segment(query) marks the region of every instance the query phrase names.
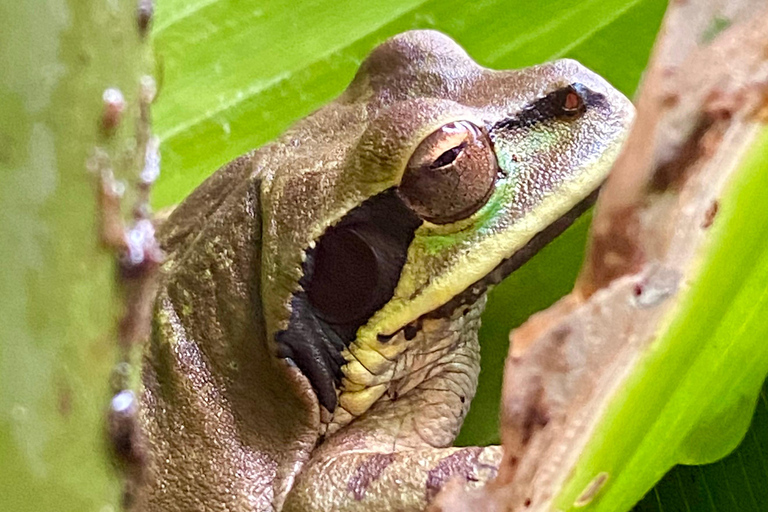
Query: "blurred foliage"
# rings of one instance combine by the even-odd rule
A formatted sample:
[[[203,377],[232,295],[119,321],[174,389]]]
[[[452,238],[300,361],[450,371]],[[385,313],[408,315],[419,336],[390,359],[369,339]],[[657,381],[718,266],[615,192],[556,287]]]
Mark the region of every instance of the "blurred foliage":
[[[121,507],[121,485],[108,451],[104,420],[110,397],[110,374],[119,356],[114,330],[120,305],[112,257],[98,242],[97,177],[85,165],[98,146],[111,155],[133,154],[133,116],[144,49],[136,27],[135,2],[107,2],[88,0],[32,0],[0,4],[0,135],[0,354],[0,510],[15,512],[53,510],[65,512],[113,511]],[[100,129],[105,88],[122,88],[127,105],[122,126],[109,138]],[[125,178],[126,167],[117,162],[115,171],[118,178]]]
[[[664,0],[587,0],[582,2],[522,0],[489,0],[469,2],[458,0],[397,0],[386,2],[358,2],[353,0],[286,2],[278,0],[256,1],[214,0],[165,0],[158,2],[154,33],[161,89],[155,110],[155,130],[162,142],[164,174],[155,191],[155,202],[162,207],[180,200],[218,166],[276,137],[295,121],[338,95],[349,82],[372,46],[395,34],[413,28],[436,28],[455,38],[480,64],[497,68],[521,67],[560,57],[576,58],[628,94],[632,94],[640,78],[666,4]]]

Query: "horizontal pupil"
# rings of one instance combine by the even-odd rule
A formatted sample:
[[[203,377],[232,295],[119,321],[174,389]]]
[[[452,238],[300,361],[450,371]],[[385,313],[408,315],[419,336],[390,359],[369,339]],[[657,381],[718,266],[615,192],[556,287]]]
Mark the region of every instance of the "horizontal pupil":
[[[439,168],[448,165],[454,161],[467,145],[466,140],[459,145],[452,148],[448,150],[443,153],[432,163],[431,168]]]

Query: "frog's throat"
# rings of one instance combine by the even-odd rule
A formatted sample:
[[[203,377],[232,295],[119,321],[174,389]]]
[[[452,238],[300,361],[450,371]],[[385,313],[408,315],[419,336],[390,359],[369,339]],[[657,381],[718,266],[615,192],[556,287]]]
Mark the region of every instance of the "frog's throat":
[[[474,396],[480,367],[480,356],[477,336],[480,324],[480,317],[485,305],[485,296],[481,295],[472,303],[461,304],[446,316],[421,318],[418,330],[406,332],[402,330],[395,334],[388,342],[406,347],[386,372],[376,376],[369,374],[371,379],[367,385],[359,385],[344,377],[341,386],[343,391],[328,425],[326,434],[331,434],[362,415],[368,423],[394,428],[398,445],[408,445],[425,434],[417,425],[429,426],[428,444],[435,446],[449,445],[457,434]],[[439,409],[433,410],[432,404],[437,404]]]
[[[560,234],[594,204],[599,192],[598,188],[560,217],[534,236],[511,256],[498,264],[493,270],[444,304],[402,327],[390,336],[378,338],[375,344],[360,344],[353,342],[342,354],[347,363],[341,368],[344,375],[339,391],[339,398],[328,428],[329,433],[337,430],[365,412],[380,399],[395,400],[402,395],[402,389],[409,389],[418,384],[412,377],[404,386],[403,381],[405,375],[425,375],[419,368],[403,368],[404,355],[416,345],[427,325],[430,332],[431,342],[435,347],[433,360],[421,362],[423,365],[435,363],[460,340],[455,340],[451,343],[447,339],[455,330],[445,329],[445,340],[434,339],[437,329],[434,322],[442,319],[453,321],[473,308],[485,295],[487,291],[520,267],[546,245]],[[474,328],[479,329],[479,321]]]

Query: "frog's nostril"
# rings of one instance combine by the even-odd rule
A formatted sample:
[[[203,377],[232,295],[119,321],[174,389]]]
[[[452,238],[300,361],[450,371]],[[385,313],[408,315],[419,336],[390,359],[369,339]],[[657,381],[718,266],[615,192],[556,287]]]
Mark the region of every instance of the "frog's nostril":
[[[584,103],[583,99],[576,89],[572,89],[566,92],[563,102],[563,106],[562,107],[565,113],[573,115],[579,113],[583,109]]]

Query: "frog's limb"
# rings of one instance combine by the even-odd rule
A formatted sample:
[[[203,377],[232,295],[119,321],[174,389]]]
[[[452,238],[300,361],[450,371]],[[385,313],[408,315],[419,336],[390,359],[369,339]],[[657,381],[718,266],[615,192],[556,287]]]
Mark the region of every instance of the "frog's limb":
[[[486,447],[426,448],[393,452],[351,451],[315,457],[298,479],[285,504],[284,512],[301,512],[330,510],[356,512],[385,510],[422,511],[444,485],[453,478],[460,478],[468,488],[480,486],[495,476],[501,457],[501,446]]]
[[[387,380],[388,390],[364,413],[328,437],[315,451],[296,481],[286,503],[285,511],[338,510],[360,511],[371,510],[423,510],[444,484],[454,477],[461,479],[468,487],[478,486],[494,477],[501,457],[501,447],[450,447],[461,425],[475,391],[479,369],[479,346],[477,340],[479,317],[486,300],[482,297],[474,305],[460,305],[447,317],[422,320],[420,331],[413,336],[407,350],[398,357],[395,365],[382,378]]]

